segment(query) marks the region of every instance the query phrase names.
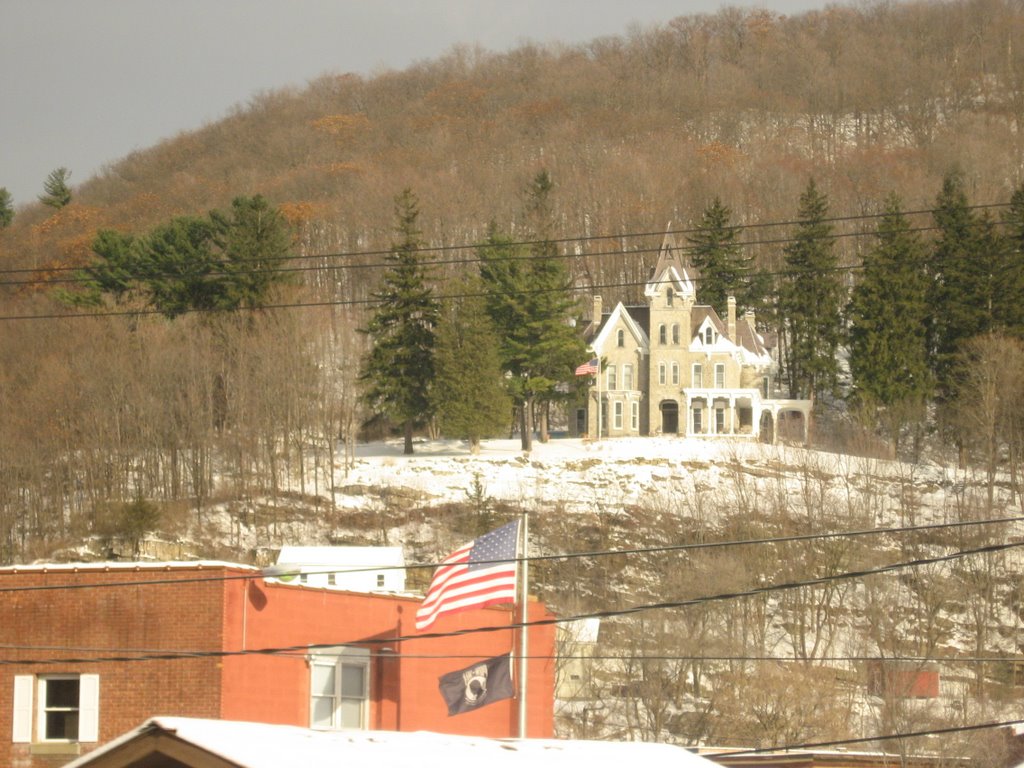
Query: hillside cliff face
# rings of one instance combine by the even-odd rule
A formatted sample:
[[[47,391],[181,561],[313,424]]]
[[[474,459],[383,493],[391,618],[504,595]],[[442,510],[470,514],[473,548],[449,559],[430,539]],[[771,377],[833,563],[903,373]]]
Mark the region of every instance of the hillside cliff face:
[[[324,486],[317,494],[214,504],[201,525],[193,516],[146,538],[142,552],[155,558],[204,556],[272,562],[282,544],[339,544],[402,545],[408,563],[435,563],[456,547],[528,510],[531,534],[531,589],[562,619],[601,614],[597,639],[563,637],[557,725],[564,736],[662,740],[687,744],[780,745],[945,728],[1014,718],[1019,701],[1022,613],[1020,578],[1022,561],[1017,495],[1003,477],[989,506],[985,475],[950,470],[929,462],[912,464],[823,453],[802,448],[673,438],[599,441],[553,440],[526,457],[512,441],[486,441],[479,457],[458,443],[423,443],[414,457],[401,456],[401,445],[361,445],[349,470],[337,466],[333,491]],[[901,749],[980,758],[998,765],[999,752],[984,732],[906,740]],[[424,590],[430,569],[408,571],[408,589]]]

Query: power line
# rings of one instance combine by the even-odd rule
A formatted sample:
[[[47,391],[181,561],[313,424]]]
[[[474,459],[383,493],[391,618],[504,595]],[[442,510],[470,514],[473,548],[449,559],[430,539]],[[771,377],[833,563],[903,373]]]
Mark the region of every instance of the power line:
[[[922,558],[822,577],[793,581],[690,599],[637,605],[628,608],[590,612],[567,617],[554,617],[449,631],[385,637],[359,638],[328,643],[303,644],[255,649],[168,652],[134,656],[123,656],[39,659],[0,660],[0,665],[146,662],[192,658],[218,658],[247,655],[271,656],[307,652],[346,645],[382,645],[429,640],[445,639],[470,635],[512,631],[524,627],[554,626],[587,619],[619,618],[656,610],[674,609],[757,596],[807,587],[818,586],[832,582],[862,579],[866,577],[950,561],[979,554],[995,553],[1024,546],[1024,541],[990,545],[929,558]]]
[[[372,296],[362,299],[341,299],[301,302],[286,302],[228,309],[189,308],[176,312],[176,316],[191,314],[212,314],[249,312],[258,313],[274,310],[375,305],[381,303],[379,298]],[[28,315],[0,315],[0,321],[63,320],[93,319],[113,317],[140,317],[166,314],[160,309],[136,308],[128,310],[109,310],[97,312],[77,313],[59,312]],[[587,285],[571,285],[559,288],[545,288],[518,290],[516,296],[526,296],[565,291],[572,294],[589,293],[599,289],[616,288],[638,288],[650,284],[651,280],[635,280]],[[474,293],[442,294],[432,297],[438,301],[490,296],[485,292]],[[841,265],[825,270],[817,270],[813,274],[851,272],[863,269],[863,265]],[[808,271],[779,270],[781,271],[760,273],[767,277],[785,277],[795,275],[805,276],[812,273]]]
[[[886,535],[1024,522],[1024,515],[984,520],[947,522],[918,525],[792,535],[751,539],[700,542],[614,550],[598,550],[519,557],[514,561],[531,563],[577,559],[718,549],[732,547],[814,541],[837,538],[854,538],[875,535]],[[0,587],[0,594],[7,593],[111,588],[220,582],[317,575],[347,574],[396,570],[436,569],[441,563],[430,563],[354,568],[308,568],[299,570],[300,563],[287,563],[268,566],[253,573],[190,578],[171,578],[91,583],[72,583],[7,587]],[[481,564],[509,561],[480,561]],[[238,563],[242,567],[254,567]]]
[[[744,755],[824,748],[891,740],[941,735],[1013,726],[1024,723],[1024,719],[1004,721],[916,731],[847,739],[782,745],[774,747],[753,748],[724,752],[716,752],[704,753],[709,757],[724,757]]]
[[[32,270],[22,269],[0,270],[0,274],[70,273],[75,276],[65,278],[13,280],[0,281],[0,286],[36,286],[43,287],[62,284],[86,284],[92,279],[80,273],[94,264],[84,267],[56,267],[44,270],[36,269]],[[213,269],[206,277],[218,277],[233,274],[280,274],[348,270],[383,269],[391,266],[390,262],[372,262],[365,264],[318,265],[294,267],[276,267],[260,270],[241,270],[232,272],[222,269]],[[572,252],[539,255],[524,253],[514,253],[506,257],[508,261],[519,262],[548,259],[566,260],[612,256],[634,256],[660,252],[662,246],[627,250],[619,249],[584,253]],[[306,254],[279,257],[276,261],[281,262],[388,255],[391,251],[364,251],[340,253]],[[592,240],[641,238],[655,236],[659,233],[624,233],[619,235],[594,236],[548,241],[556,244],[577,243]],[[488,242],[466,245],[426,247],[412,250],[417,253],[445,252],[482,249],[493,245]],[[422,263],[428,269],[439,266],[483,263],[484,259],[478,256],[474,258],[433,259]],[[738,248],[771,245],[785,245],[797,241],[794,237],[739,241],[733,244]],[[834,241],[846,238],[876,237],[877,231],[862,230],[851,232],[832,232],[817,239]],[[801,222],[781,222],[723,227],[727,231],[763,227],[791,226]],[[823,220],[823,223],[878,218],[889,214],[864,214]],[[502,243],[494,247],[513,249],[536,244],[540,241],[524,241],[517,243]],[[942,228],[936,225],[908,228],[911,233],[931,232]],[[683,245],[674,248],[687,254],[696,251],[696,245]],[[661,235],[700,232],[700,229],[670,231]],[[175,272],[158,272],[151,276],[175,277]],[[1010,204],[988,204],[971,208],[1005,207]],[[934,212],[930,211],[904,212],[904,216]],[[769,276],[773,273],[761,273]]]

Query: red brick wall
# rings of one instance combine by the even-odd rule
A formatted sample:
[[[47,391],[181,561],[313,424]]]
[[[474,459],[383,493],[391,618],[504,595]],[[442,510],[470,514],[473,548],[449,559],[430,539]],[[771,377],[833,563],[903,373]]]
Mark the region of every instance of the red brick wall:
[[[70,758],[30,758],[28,744],[12,744],[13,678],[18,674],[98,673],[100,682],[100,742],[105,742],[140,724],[149,715],[162,714],[212,717],[219,712],[220,667],[218,659],[192,659],[130,663],[91,663],[41,664],[28,662],[53,658],[93,658],[97,656],[126,655],[129,648],[159,652],[180,649],[217,650],[221,645],[222,582],[179,583],[212,573],[202,569],[132,570],[120,569],[105,571],[0,572],[0,588],[171,579],[177,583],[166,585],[0,593],[0,645],[36,646],[19,650],[1,649],[3,658],[27,663],[0,667],[0,765],[33,768],[63,764]]]
[[[517,699],[498,702],[471,713],[449,717],[437,687],[440,675],[509,651],[514,646],[510,630],[432,639],[418,639],[380,644],[366,641],[418,635],[413,626],[417,599],[368,595],[251,580],[223,580],[218,577],[252,575],[251,569],[199,566],[187,568],[118,568],[107,570],[0,571],[0,588],[163,580],[174,583],[103,588],[0,592],[0,645],[33,646],[19,650],[0,648],[0,658],[25,663],[0,666],[0,767],[37,768],[61,765],[71,759],[30,757],[28,744],[12,744],[13,679],[18,674],[97,673],[100,677],[100,744],[157,715],[215,717],[309,726],[309,672],[304,651],[288,656],[260,654],[130,663],[89,663],[95,656],[128,655],[131,648],[153,653],[178,650],[235,651],[311,644],[364,645],[372,651],[370,728],[393,730],[424,730],[498,737],[517,736]],[[553,736],[554,661],[532,660],[529,667],[529,736]],[[432,628],[433,632],[502,625],[511,620],[508,609],[489,608],[440,618]],[[530,655],[554,656],[554,627],[531,629]],[[36,663],[51,658],[76,658],[84,661],[53,665]],[[531,620],[548,616],[540,603],[531,603]]]

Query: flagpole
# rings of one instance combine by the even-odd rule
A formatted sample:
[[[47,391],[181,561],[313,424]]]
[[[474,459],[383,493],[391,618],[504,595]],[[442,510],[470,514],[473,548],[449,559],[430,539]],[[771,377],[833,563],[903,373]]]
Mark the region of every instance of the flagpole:
[[[521,516],[522,540],[521,552],[520,591],[520,604],[521,628],[519,669],[520,675],[519,706],[519,738],[523,739],[527,738],[527,667],[528,645],[528,514],[524,509]]]

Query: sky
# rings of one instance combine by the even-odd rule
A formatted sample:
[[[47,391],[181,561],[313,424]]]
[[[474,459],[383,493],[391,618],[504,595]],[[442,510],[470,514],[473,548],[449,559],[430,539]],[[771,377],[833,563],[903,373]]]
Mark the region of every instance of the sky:
[[[59,166],[69,169],[72,188],[128,154],[218,120],[259,93],[291,86],[301,88],[321,75],[351,72],[368,76],[441,56],[457,45],[478,46],[499,53],[528,42],[577,44],[667,22],[676,16],[716,12],[724,5],[765,8],[788,16],[826,5],[825,0],[465,0],[0,0],[0,171],[0,182],[19,205],[35,201],[48,174]]]

